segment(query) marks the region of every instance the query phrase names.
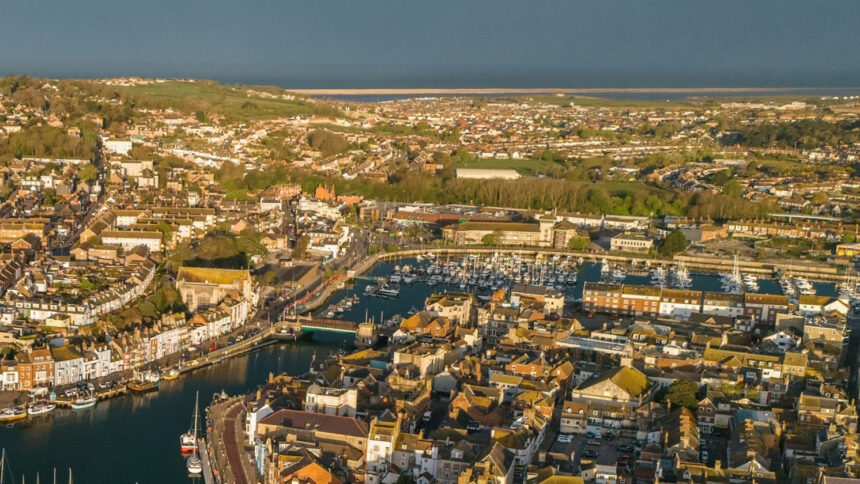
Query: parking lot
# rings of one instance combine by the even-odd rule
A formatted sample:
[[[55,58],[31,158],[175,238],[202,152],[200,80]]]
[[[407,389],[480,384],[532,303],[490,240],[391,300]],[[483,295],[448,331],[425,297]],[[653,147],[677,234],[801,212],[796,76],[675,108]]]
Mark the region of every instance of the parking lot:
[[[601,463],[613,463],[617,461],[619,454],[617,447],[624,444],[632,446],[632,442],[616,439],[609,441],[602,439],[589,437],[581,435],[571,435],[571,443],[559,442],[557,438],[550,448],[551,451],[568,455],[572,455],[575,464],[579,465],[581,459],[583,458],[595,460]]]

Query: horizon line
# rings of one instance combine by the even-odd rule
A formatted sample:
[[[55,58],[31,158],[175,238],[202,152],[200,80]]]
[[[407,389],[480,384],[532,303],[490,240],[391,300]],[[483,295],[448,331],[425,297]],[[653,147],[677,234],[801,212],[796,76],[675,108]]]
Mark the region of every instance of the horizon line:
[[[808,86],[798,87],[763,87],[638,87],[616,88],[460,88],[309,88],[303,89],[281,88],[288,91],[311,96],[318,95],[402,95],[429,94],[545,94],[549,93],[562,94],[636,93],[758,93],[781,92],[814,91],[826,90],[835,91],[845,91],[860,90],[860,86],[843,87],[812,87]]]

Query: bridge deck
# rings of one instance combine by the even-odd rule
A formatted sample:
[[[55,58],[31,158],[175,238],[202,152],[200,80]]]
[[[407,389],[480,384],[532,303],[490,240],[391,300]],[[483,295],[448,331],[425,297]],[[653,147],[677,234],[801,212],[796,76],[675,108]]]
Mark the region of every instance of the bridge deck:
[[[311,331],[325,331],[348,332],[356,332],[358,327],[358,323],[352,321],[318,318],[314,318],[308,321],[302,321],[302,330]]]

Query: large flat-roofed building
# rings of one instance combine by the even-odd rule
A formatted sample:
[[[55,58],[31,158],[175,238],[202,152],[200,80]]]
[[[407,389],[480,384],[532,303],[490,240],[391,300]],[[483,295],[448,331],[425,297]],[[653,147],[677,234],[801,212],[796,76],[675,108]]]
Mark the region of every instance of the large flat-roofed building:
[[[160,252],[162,248],[162,242],[163,234],[159,231],[137,230],[106,230],[101,233],[101,244],[121,246],[125,250],[131,250],[138,246],[144,246],[153,252]]]
[[[178,290],[189,311],[193,312],[199,309],[214,307],[232,293],[236,292],[240,298],[244,298],[253,304],[253,288],[249,270],[234,270],[210,268],[186,267],[181,267],[177,275],[176,284]]]
[[[443,231],[445,238],[452,241],[456,245],[471,245],[484,243],[486,237],[492,237],[492,245],[510,245],[533,246],[541,245],[541,234],[540,225],[536,223],[467,222],[447,227]]]
[[[549,247],[560,249],[566,248],[570,240],[578,234],[574,225],[567,221],[557,222],[551,217],[544,217],[536,222],[466,222],[450,225],[443,229],[443,237],[455,245],[473,245],[480,244],[514,246],[526,246]]]
[[[635,234],[620,234],[610,239],[610,249],[612,250],[634,252],[649,252],[654,246],[654,240],[643,235]]]
[[[520,178],[519,174],[516,170],[508,169],[492,169],[470,168],[458,168],[456,171],[456,177],[460,179],[497,179],[514,180]]]

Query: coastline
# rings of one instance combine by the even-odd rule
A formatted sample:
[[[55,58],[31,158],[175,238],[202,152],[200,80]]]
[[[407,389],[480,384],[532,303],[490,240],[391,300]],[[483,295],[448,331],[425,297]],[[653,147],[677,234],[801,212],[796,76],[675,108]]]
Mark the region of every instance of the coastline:
[[[737,93],[741,94],[748,93],[785,93],[831,91],[837,92],[858,91],[860,87],[705,87],[701,88],[679,87],[675,88],[665,87],[661,88],[363,88],[359,89],[345,88],[285,89],[291,92],[311,96],[361,96],[384,95],[452,95],[457,94],[468,95],[525,95],[548,94],[581,94],[585,95],[604,94],[656,94],[665,93],[698,94],[717,93],[728,94]]]

